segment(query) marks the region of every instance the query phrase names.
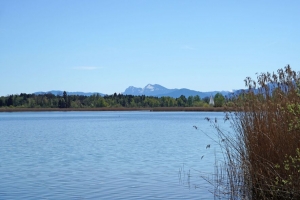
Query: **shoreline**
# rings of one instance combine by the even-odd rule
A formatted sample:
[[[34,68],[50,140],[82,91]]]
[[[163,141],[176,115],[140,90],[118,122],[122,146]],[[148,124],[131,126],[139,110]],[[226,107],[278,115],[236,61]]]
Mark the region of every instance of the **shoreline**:
[[[0,112],[42,112],[63,111],[140,111],[161,112],[174,112],[178,111],[185,112],[224,112],[227,110],[223,107],[211,107],[207,108],[201,107],[164,107],[144,108],[110,108],[104,107],[102,108],[0,108]]]

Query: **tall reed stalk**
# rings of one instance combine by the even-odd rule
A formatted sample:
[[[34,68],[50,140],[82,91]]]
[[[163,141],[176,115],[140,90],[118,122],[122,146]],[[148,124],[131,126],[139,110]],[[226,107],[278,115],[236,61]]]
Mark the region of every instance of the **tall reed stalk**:
[[[263,73],[257,76],[257,82],[248,77],[246,78],[245,82],[248,89],[241,93],[232,97],[233,106],[227,109],[225,120],[229,121],[234,131],[230,133],[222,131],[216,122],[211,120],[217,131],[221,148],[225,157],[225,162],[217,168],[223,173],[218,173],[217,181],[215,183],[219,191],[217,193],[230,199],[300,199],[300,108],[299,85],[299,74],[292,70],[289,65],[283,69],[279,69],[276,73]]]

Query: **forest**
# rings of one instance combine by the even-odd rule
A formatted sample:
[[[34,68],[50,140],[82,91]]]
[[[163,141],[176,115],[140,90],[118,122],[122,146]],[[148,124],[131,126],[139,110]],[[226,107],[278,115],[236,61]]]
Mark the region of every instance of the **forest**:
[[[51,93],[41,94],[28,94],[24,93],[4,96],[0,97],[0,107],[17,108],[99,108],[103,107],[120,108],[120,107],[127,108],[137,108],[160,107],[208,107],[212,106],[217,107],[222,107],[228,101],[222,94],[218,93],[214,96],[214,105],[209,105],[210,97],[205,97],[201,99],[198,95],[186,97],[182,94],[179,98],[165,97],[158,97],[141,95],[139,96],[127,95],[119,94],[115,93],[111,95],[100,96],[99,94],[95,94],[91,96],[75,95],[68,95],[65,90],[62,95],[55,95]]]

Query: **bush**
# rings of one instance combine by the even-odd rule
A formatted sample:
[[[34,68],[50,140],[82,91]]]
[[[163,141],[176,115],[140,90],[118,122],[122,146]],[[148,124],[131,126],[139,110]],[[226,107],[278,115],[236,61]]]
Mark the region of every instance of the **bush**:
[[[230,121],[233,129],[233,134],[226,133],[219,129],[218,124],[211,121],[216,129],[221,142],[219,143],[225,156],[225,163],[219,166],[222,175],[217,175],[217,182],[219,190],[218,194],[222,194],[230,199],[300,199],[300,121],[299,74],[291,70],[290,65],[283,69],[279,69],[276,74],[264,73],[260,74],[255,82],[247,76],[245,82],[248,89],[240,94],[234,96],[230,109],[235,111],[226,113],[225,120]]]

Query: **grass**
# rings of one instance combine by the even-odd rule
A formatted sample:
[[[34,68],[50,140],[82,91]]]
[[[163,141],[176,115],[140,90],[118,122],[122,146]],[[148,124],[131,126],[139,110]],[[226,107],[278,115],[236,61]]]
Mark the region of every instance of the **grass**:
[[[232,124],[233,133],[225,132],[219,128],[218,123],[213,120],[208,119],[217,130],[219,141],[216,141],[221,147],[225,159],[223,163],[218,164],[214,184],[217,189],[215,192],[216,197],[231,199],[300,199],[300,119],[299,77],[300,76],[288,66],[283,69],[279,69],[276,74],[265,73],[259,74],[256,82],[247,76],[245,82],[248,89],[242,93],[232,97],[233,102],[231,110],[236,110],[233,112],[226,112],[225,120]]]

